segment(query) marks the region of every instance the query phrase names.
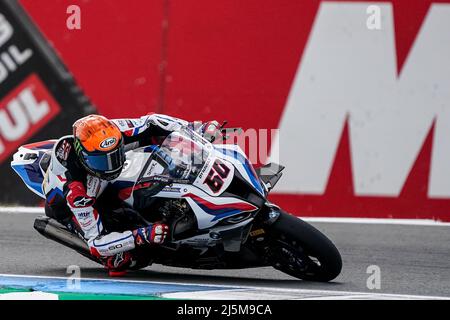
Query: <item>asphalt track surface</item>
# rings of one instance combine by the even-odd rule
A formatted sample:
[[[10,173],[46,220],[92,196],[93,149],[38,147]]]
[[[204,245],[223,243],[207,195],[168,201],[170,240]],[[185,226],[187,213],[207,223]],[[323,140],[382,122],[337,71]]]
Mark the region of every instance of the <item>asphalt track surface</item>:
[[[326,234],[336,245],[340,251],[343,259],[343,270],[340,276],[330,283],[317,283],[298,280],[271,268],[261,268],[241,270],[196,270],[166,267],[159,265],[154,265],[146,269],[130,273],[125,277],[130,280],[174,282],[205,284],[321,290],[399,294],[450,297],[450,226],[427,226],[341,223],[313,223],[313,225]],[[66,276],[67,266],[76,265],[80,267],[82,278],[109,278],[102,267],[70,250],[39,235],[32,227],[36,214],[0,213],[0,274],[42,275],[49,276]],[[381,273],[381,288],[373,290],[367,289],[367,280],[369,276],[366,269],[373,264],[379,266]]]

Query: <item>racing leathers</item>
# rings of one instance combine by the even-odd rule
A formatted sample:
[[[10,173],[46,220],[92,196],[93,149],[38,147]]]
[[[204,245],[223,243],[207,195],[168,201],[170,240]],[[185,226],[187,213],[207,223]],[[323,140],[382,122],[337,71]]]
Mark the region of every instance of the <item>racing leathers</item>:
[[[43,187],[46,197],[46,214],[67,225],[69,221],[77,226],[77,230],[86,240],[92,255],[105,260],[105,265],[112,269],[130,257],[122,255],[142,244],[149,243],[162,243],[167,233],[167,226],[156,223],[146,228],[142,228],[120,232],[114,232],[106,233],[102,223],[102,214],[108,214],[96,205],[97,198],[103,193],[109,182],[101,179],[88,173],[81,165],[74,149],[73,136],[64,136],[56,142],[51,155],[51,161],[44,180]],[[152,144],[160,144],[167,135],[184,127],[189,127],[202,134],[206,133],[217,126],[217,122],[208,122],[202,125],[197,122],[192,123],[176,118],[164,115],[152,114],[133,119],[120,119],[112,120],[121,131],[126,149],[128,150]]]

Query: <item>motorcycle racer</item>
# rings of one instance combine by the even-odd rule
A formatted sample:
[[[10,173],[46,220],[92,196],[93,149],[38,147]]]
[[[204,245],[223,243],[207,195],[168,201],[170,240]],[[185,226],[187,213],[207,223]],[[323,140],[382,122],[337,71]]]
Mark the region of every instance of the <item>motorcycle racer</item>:
[[[152,114],[133,119],[119,119],[111,120],[99,115],[90,115],[76,121],[73,125],[73,135],[65,136],[57,141],[52,151],[50,164],[45,176],[43,187],[46,197],[45,207],[46,215],[55,219],[66,225],[74,226],[80,235],[86,240],[92,254],[101,260],[112,275],[120,275],[136,263],[130,251],[140,246],[158,244],[163,243],[168,234],[168,226],[162,223],[154,223],[138,229],[121,232],[107,232],[102,223],[102,216],[109,212],[102,212],[102,208],[96,205],[97,199],[104,191],[110,182],[119,176],[123,168],[125,160],[125,151],[152,144],[160,144],[168,134],[188,126],[211,140],[217,136],[219,125],[215,120],[202,124],[198,122],[191,123],[183,120],[165,115]]]

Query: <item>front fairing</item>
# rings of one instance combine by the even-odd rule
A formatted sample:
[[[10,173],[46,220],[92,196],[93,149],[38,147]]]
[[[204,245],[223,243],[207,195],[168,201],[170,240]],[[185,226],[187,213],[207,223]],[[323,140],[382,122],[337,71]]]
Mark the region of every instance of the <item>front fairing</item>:
[[[169,182],[178,181],[189,184],[193,184],[201,173],[205,164],[210,157],[213,149],[212,145],[207,143],[206,141],[192,131],[186,130],[184,131],[171,133],[163,142],[160,146],[151,146],[147,147],[147,151],[151,151],[151,158],[142,174],[140,181],[165,181]]]
[[[150,146],[127,152],[127,159],[123,173],[114,184],[121,188],[119,194],[131,205],[138,210],[152,211],[157,210],[154,205],[164,199],[181,199],[189,204],[195,214],[199,229],[207,229],[221,222],[225,223],[230,218],[248,213],[256,213],[266,200],[258,178],[250,174],[254,171],[246,159],[245,154],[240,150],[236,156],[233,152],[222,152],[222,148],[234,148],[233,145],[217,148],[194,132],[186,130],[185,132],[175,132],[168,136],[160,146]]]

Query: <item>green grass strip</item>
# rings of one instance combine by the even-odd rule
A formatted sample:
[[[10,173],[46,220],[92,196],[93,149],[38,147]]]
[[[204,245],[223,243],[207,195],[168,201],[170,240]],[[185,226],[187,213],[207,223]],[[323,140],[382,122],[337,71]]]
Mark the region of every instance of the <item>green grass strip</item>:
[[[55,292],[47,292],[58,295],[59,300],[170,300],[157,296],[152,296],[130,295],[105,294],[91,294],[77,293]],[[34,292],[30,289],[8,288],[0,288],[0,294],[10,293],[17,292]]]

